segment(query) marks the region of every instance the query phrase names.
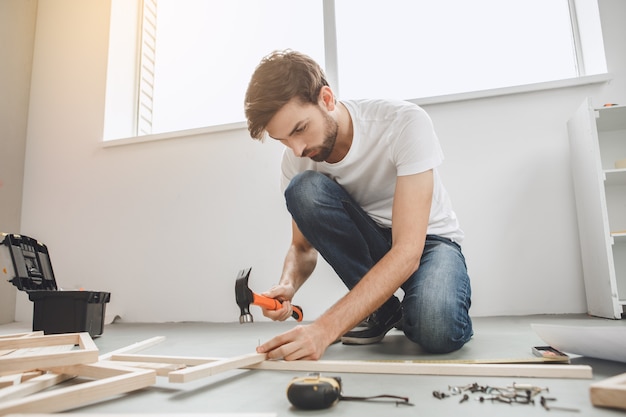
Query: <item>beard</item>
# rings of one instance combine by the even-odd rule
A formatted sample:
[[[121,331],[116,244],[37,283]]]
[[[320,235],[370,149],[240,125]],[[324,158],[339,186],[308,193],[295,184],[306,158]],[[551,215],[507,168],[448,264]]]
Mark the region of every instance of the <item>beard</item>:
[[[338,131],[338,122],[325,112],[322,112],[324,119],[324,139],[321,145],[306,152],[304,156],[309,158],[316,162],[323,162],[329,158],[334,148],[336,142]],[[312,154],[314,156],[308,156]]]

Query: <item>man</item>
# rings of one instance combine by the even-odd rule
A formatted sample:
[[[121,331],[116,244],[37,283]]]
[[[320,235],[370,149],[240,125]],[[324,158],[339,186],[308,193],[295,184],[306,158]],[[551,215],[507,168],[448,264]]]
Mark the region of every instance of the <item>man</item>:
[[[264,294],[283,301],[283,309],[263,313],[274,320],[285,320],[291,315],[291,299],[315,269],[318,252],[331,265],[350,291],[310,325],[298,326],[262,344],[257,350],[272,359],[320,359],[327,347],[339,338],[346,344],[377,343],[394,326],[401,327],[407,337],[428,352],[447,353],[461,348],[473,335],[469,313],[471,294],[470,283],[460,245],[463,235],[436,169],[444,158],[429,116],[420,108],[408,102],[376,100],[337,101],[319,65],[306,55],[288,50],[275,52],[262,60],[252,76],[245,98],[245,110],[251,137],[261,140],[265,134],[287,146],[282,161],[283,184],[287,207],[292,217],[292,238],[279,283]],[[404,293],[402,302],[394,295],[400,287]]]

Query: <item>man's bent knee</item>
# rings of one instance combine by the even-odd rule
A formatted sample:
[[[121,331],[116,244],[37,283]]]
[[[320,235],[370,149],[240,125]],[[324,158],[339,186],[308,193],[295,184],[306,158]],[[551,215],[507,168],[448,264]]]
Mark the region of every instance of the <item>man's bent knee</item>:
[[[424,328],[406,327],[406,323],[403,329],[405,334],[411,341],[420,345],[427,353],[442,354],[449,353],[460,350],[469,339],[464,331],[449,329],[440,329]]]

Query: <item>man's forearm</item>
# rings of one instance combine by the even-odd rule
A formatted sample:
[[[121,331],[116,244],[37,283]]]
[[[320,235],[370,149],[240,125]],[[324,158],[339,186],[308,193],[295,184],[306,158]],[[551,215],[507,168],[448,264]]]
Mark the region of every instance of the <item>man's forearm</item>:
[[[338,337],[351,329],[363,319],[372,313],[388,300],[415,270],[412,266],[412,262],[407,257],[408,255],[401,250],[392,249],[364,276],[358,284],[318,319],[317,323],[329,331],[334,337]]]
[[[317,260],[317,252],[314,248],[301,249],[293,245],[291,245],[285,258],[280,284],[293,286],[296,291],[302,286],[312,273],[316,266]]]

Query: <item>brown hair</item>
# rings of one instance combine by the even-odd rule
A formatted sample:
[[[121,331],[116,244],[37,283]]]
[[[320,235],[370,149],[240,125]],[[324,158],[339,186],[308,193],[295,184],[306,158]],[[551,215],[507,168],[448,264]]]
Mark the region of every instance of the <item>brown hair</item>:
[[[322,69],[315,61],[306,55],[292,50],[276,51],[263,58],[255,70],[249,83],[245,97],[244,106],[248,129],[252,138],[262,140],[266,126],[275,114],[288,102],[294,97],[298,97],[302,103],[317,103],[321,89],[329,85]]]

